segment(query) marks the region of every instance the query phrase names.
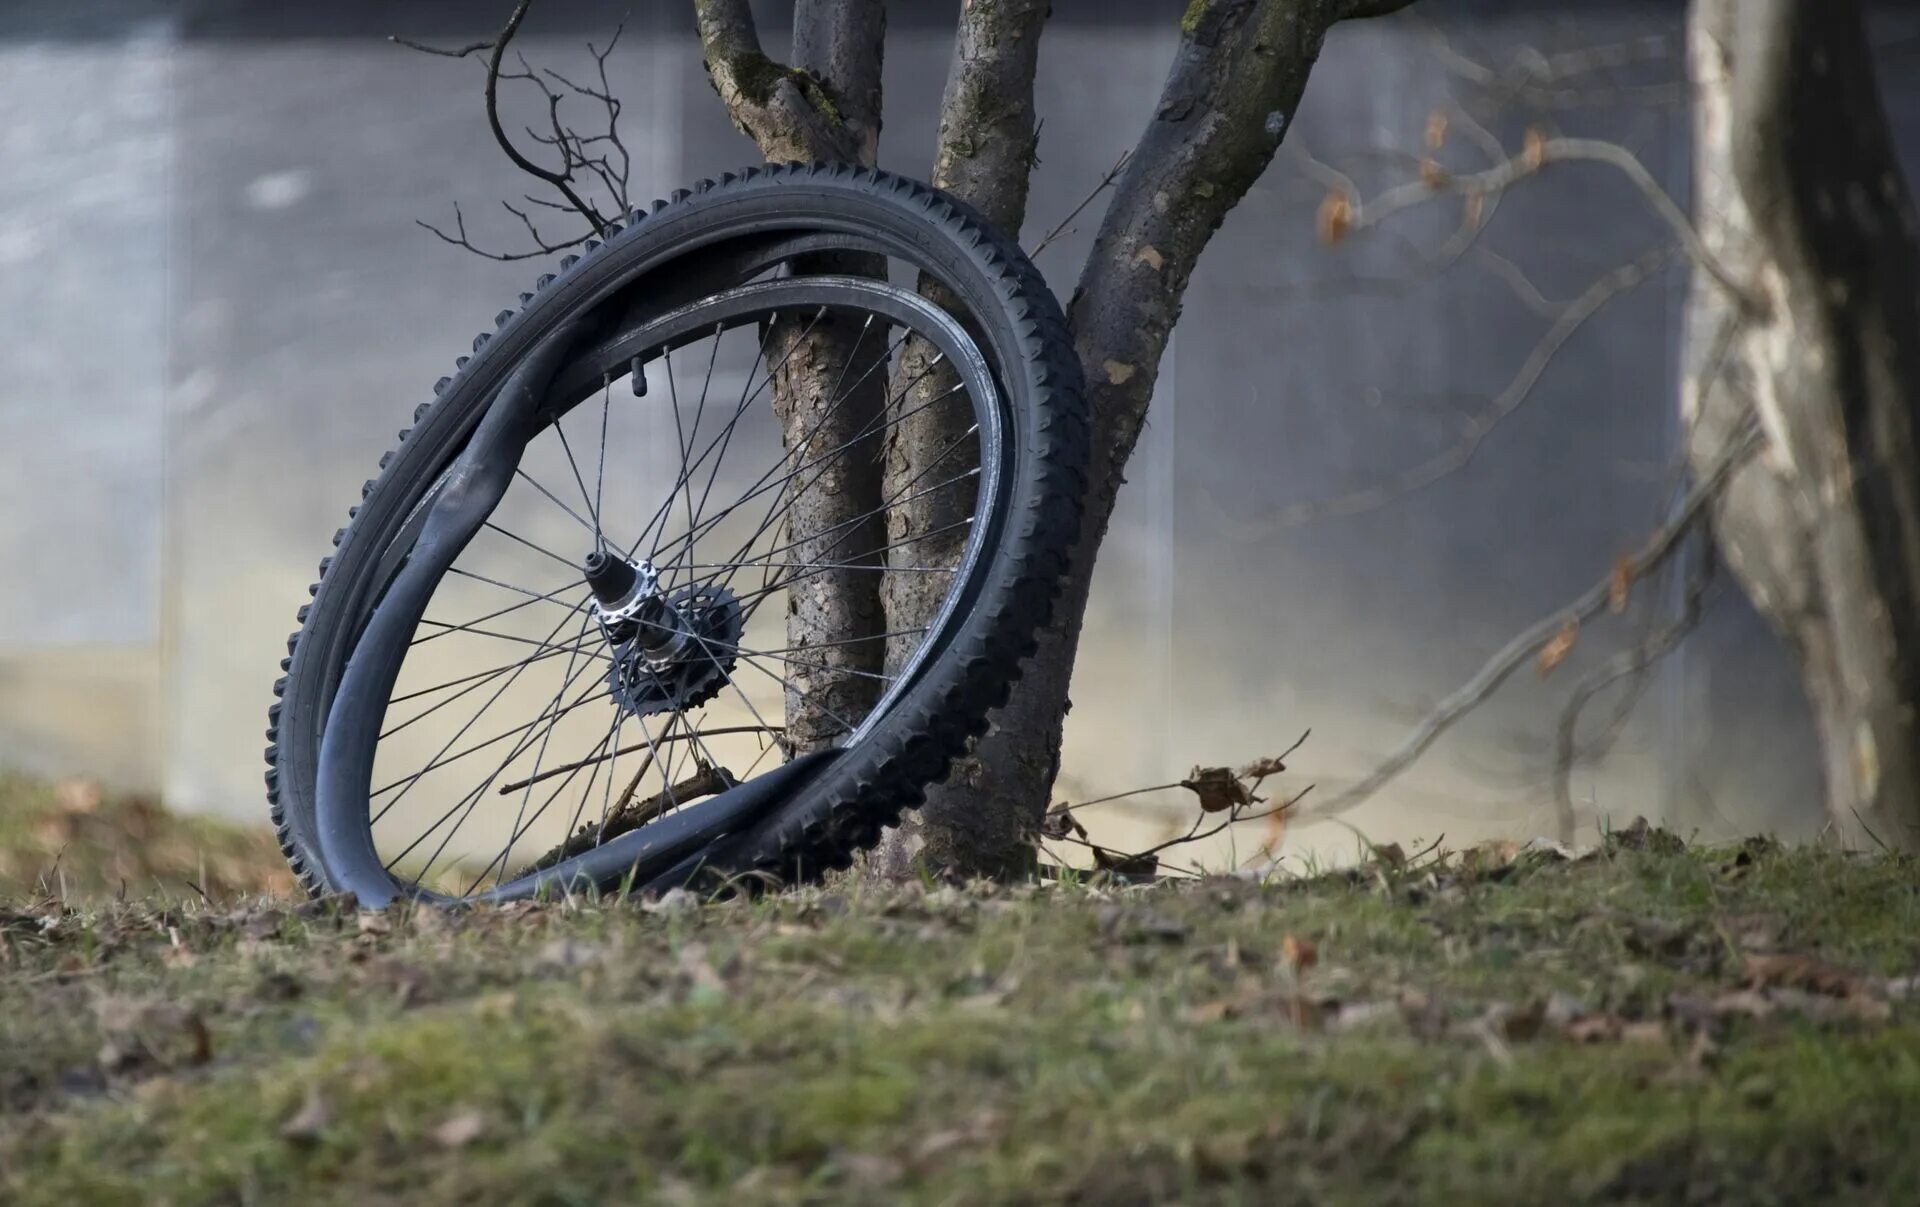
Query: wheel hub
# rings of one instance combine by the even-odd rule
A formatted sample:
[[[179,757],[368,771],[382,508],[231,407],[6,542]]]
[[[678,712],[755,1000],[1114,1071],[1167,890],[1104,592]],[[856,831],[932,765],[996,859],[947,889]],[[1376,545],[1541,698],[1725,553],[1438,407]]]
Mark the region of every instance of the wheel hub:
[[[721,585],[694,584],[669,593],[661,589],[657,572],[649,561],[631,562],[610,552],[596,551],[583,562],[583,573],[594,595],[592,610],[611,646],[610,689],[616,704],[635,716],[694,708],[713,698],[727,682],[736,661],[744,620],[737,596]]]

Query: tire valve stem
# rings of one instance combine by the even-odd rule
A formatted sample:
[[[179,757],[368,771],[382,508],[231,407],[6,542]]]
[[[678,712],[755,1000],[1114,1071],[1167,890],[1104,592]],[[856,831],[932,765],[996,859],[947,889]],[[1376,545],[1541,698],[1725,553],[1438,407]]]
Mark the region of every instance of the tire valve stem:
[[[631,362],[630,371],[630,382],[633,397],[644,397],[647,393],[647,380],[641,357],[634,357]]]

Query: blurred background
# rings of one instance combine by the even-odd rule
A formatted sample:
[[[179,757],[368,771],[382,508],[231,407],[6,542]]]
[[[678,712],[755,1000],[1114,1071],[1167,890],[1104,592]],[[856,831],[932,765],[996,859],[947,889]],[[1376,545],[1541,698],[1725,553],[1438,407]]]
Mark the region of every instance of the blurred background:
[[[1652,532],[1681,482],[1676,398],[1684,266],[1657,267],[1574,322],[1568,304],[1673,238],[1621,174],[1574,164],[1509,191],[1472,248],[1456,248],[1460,199],[1412,207],[1377,231],[1329,232],[1326,198],[1346,180],[1367,197],[1417,178],[1426,159],[1464,173],[1520,152],[1529,128],[1609,140],[1628,148],[1684,207],[1690,173],[1681,3],[1676,2],[1431,0],[1403,16],[1336,29],[1279,158],[1201,260],[1102,561],[1073,694],[1060,796],[1084,800],[1279,751],[1310,728],[1288,781],[1329,795],[1371,770],[1417,720],[1519,630],[1589,586]],[[296,5],[223,0],[7,0],[0,16],[0,768],[42,777],[85,775],[190,812],[263,820],[261,728],[288,630],[331,532],[432,383],[544,265],[488,262],[434,239],[415,220],[444,222],[461,201],[477,240],[514,238],[494,202],[525,190],[487,133],[478,63],[426,57],[389,44],[388,34],[451,45],[491,36],[506,6],[426,0]],[[1682,648],[1594,704],[1572,783],[1583,833],[1642,814],[1710,837],[1766,829],[1802,836],[1818,825],[1819,775],[1809,718],[1787,656],[1728,581]],[[1548,676],[1527,668],[1374,800],[1343,818],[1375,841],[1549,834],[1554,735],[1576,676],[1642,634],[1679,585],[1655,581]],[[1142,0],[1057,0],[1040,52],[1040,150],[1024,244],[1060,225],[1133,141],[1157,97],[1176,32],[1176,6]],[[613,59],[638,193],[662,193],[754,159],[709,88],[685,3],[636,3]],[[891,5],[882,166],[925,177],[950,50],[953,4]],[[516,43],[537,64],[576,69],[622,17],[621,3],[543,0]],[[1920,162],[1920,16],[1894,5],[1876,17],[1886,103],[1912,163]],[[1184,824],[1191,802],[1146,795],[1106,815],[1116,846]],[[1098,224],[1096,200],[1037,260],[1064,299]],[[1322,825],[1288,834],[1289,850],[1352,846],[1350,832]],[[770,3],[761,27],[777,57],[786,23]]]

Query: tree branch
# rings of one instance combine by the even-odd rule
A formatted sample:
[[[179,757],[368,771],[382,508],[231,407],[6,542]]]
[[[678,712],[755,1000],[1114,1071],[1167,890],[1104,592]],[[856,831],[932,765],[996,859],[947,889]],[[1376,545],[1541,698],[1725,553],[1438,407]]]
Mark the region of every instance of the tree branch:
[[[820,82],[855,152],[856,163],[875,164],[882,125],[882,82],[886,21],[885,5],[877,0],[796,0],[793,22],[793,66]]]
[[[1620,680],[1639,675],[1676,648],[1701,620],[1703,600],[1712,581],[1713,553],[1704,546],[1697,568],[1689,574],[1678,614],[1635,646],[1618,652],[1580,679],[1571,692],[1557,728],[1553,774],[1554,797],[1559,841],[1570,846],[1574,841],[1577,817],[1571,791],[1572,771],[1581,757],[1596,758],[1612,745],[1611,735],[1595,749],[1580,752],[1577,742],[1578,725],[1586,706],[1602,691]],[[1632,705],[1631,697],[1613,719],[1622,723]]]
[[[1359,782],[1307,813],[1308,819],[1328,818],[1363,804],[1425,753],[1451,726],[1491,695],[1509,676],[1563,630],[1595,616],[1608,606],[1615,574],[1611,572],[1577,598],[1525,628],[1482,666],[1468,681],[1442,701],[1412,731],[1393,753]],[[1733,475],[1760,444],[1759,424],[1750,417],[1734,434],[1712,466],[1681,501],[1672,518],[1626,565],[1632,578],[1643,577],[1671,556]]]
[[[1353,515],[1375,510],[1438,481],[1470,464],[1482,443],[1495,428],[1527,402],[1545,372],[1566,342],[1611,301],[1649,279],[1674,259],[1672,250],[1664,247],[1602,275],[1566,307],[1536,343],[1508,385],[1482,409],[1470,417],[1458,441],[1416,465],[1374,485],[1321,499],[1288,505],[1272,515],[1253,521],[1235,521],[1223,513],[1219,519],[1236,529],[1235,535],[1243,539],[1332,517]]]
[[[820,80],[808,71],[776,63],[763,53],[748,0],[693,0],[707,74],[736,128],[752,139],[769,162],[828,160],[862,162],[862,142],[849,128]]]
[[[532,4],[532,0],[518,0],[516,6],[492,47],[486,78],[485,97],[488,122],[497,143],[513,163],[523,171],[552,185],[585,218],[598,234],[604,231],[606,222],[594,208],[586,203],[572,187],[572,172],[566,168],[556,172],[534,163],[519,151],[505,131],[499,116],[497,95],[503,57]]]
[[[606,65],[623,31],[618,25],[604,48],[586,44],[595,62],[598,84],[580,84],[549,68],[537,72],[517,53],[518,70],[505,67],[506,53],[533,1],[519,0],[498,38],[454,48],[438,48],[394,35],[390,42],[425,54],[460,59],[490,51],[484,63],[486,117],[495,141],[516,167],[554,189],[562,199],[561,203],[527,196],[532,205],[578,215],[587,221],[587,231],[567,239],[544,236],[527,212],[505,201],[501,206],[528,232],[533,248],[520,252],[488,250],[474,243],[467,233],[464,215],[456,203],[454,233],[421,219],[415,222],[443,241],[489,259],[507,261],[536,258],[581,245],[594,237],[605,237],[609,227],[631,209],[628,187],[631,159],[618,128],[623,105],[612,92]],[[501,82],[527,81],[541,92],[552,134],[526,130],[533,142],[557,150],[562,164],[557,171],[534,162],[519,150],[507,134],[499,111],[499,94]],[[582,134],[564,121],[561,108],[567,94],[593,102],[605,110],[606,133]],[[596,184],[608,194],[613,216],[604,216],[588,196]]]
[[[1454,176],[1443,173],[1396,186],[1368,202],[1354,195],[1351,230],[1363,230],[1437,195],[1462,194],[1472,197],[1499,192],[1557,162],[1580,161],[1603,163],[1622,173],[1645,196],[1657,215],[1673,229],[1691,258],[1734,298],[1749,308],[1763,305],[1751,288],[1734,277],[1706,247],[1693,223],[1632,152],[1615,143],[1583,138],[1549,138],[1530,133],[1526,150],[1476,174]]]
[[[1033,94],[1041,32],[1050,10],[1050,0],[999,0],[964,5],[958,19],[953,61],[943,97],[932,182],[979,209],[994,224],[1015,237],[1024,221],[1031,169],[1036,160],[1037,130]]]

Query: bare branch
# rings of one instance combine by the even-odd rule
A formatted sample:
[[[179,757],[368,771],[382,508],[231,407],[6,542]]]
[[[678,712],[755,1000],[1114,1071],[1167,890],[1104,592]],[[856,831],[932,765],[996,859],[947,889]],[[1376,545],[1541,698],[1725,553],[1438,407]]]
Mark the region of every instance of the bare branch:
[[[474,54],[492,50],[495,44],[492,40],[474,42],[458,48],[438,48],[396,35],[390,35],[388,40],[399,46],[435,56],[454,58],[465,58]]]
[[[416,224],[447,243],[487,259],[508,262],[545,257],[557,252],[581,245],[593,237],[593,231],[562,242],[549,242],[535,228],[526,214],[503,202],[503,208],[521,219],[536,243],[532,250],[517,252],[501,252],[488,250],[475,244],[468,235],[463,213],[457,202],[454,206],[455,220],[455,233],[450,234],[440,227],[420,219],[415,220]]]
[[[575,237],[556,239],[543,235],[525,212],[504,201],[503,206],[531,237],[530,251],[495,251],[478,246],[468,235],[463,215],[456,205],[454,233],[422,220],[417,223],[445,242],[489,259],[509,261],[542,257],[605,236],[610,226],[632,208],[628,190],[631,160],[619,131],[622,103],[612,94],[606,64],[623,31],[618,25],[604,48],[586,44],[595,62],[598,86],[580,84],[551,69],[535,70],[522,55],[516,54],[517,69],[505,67],[505,56],[533,1],[520,0],[497,38],[452,49],[437,48],[394,35],[388,39],[397,45],[442,57],[463,59],[486,51],[485,109],[489,127],[498,145],[516,167],[557,191],[561,203],[527,196],[528,203],[585,218],[589,230]],[[499,110],[500,84],[518,80],[534,85],[545,103],[550,134],[527,128],[528,138],[559,153],[561,166],[556,170],[533,162],[514,145],[504,128]],[[561,108],[568,94],[598,104],[606,114],[606,133],[584,134],[568,125]],[[612,216],[604,216],[588,195],[596,185],[609,196]]]
[[[1331,817],[1364,803],[1418,759],[1450,727],[1477,706],[1569,624],[1591,619],[1608,606],[1613,577],[1610,573],[1578,597],[1524,629],[1483,665],[1468,681],[1438,704],[1413,730],[1389,757],[1361,780],[1308,814],[1309,819]],[[1657,532],[1627,564],[1634,577],[1642,577],[1669,558],[1735,473],[1760,444],[1759,424],[1750,417],[1728,442],[1710,469],[1683,498],[1669,523]]]
[[[1505,189],[1556,162],[1583,161],[1603,163],[1621,172],[1647,199],[1657,214],[1676,232],[1689,256],[1734,298],[1751,307],[1764,305],[1751,288],[1735,279],[1707,248],[1694,225],[1633,152],[1615,143],[1583,138],[1548,138],[1532,132],[1525,152],[1508,158],[1483,171],[1468,175],[1431,177],[1398,185],[1370,201],[1362,201],[1355,193],[1351,230],[1362,230],[1380,223],[1390,216],[1441,195],[1485,196]]]
[[[1428,27],[1437,56],[1453,74],[1489,90],[1495,106],[1517,100],[1541,108],[1568,108],[1613,104],[1678,105],[1686,99],[1686,82],[1676,78],[1643,83],[1591,85],[1576,82],[1597,72],[1678,59],[1678,38],[1664,34],[1652,34],[1616,42],[1550,54],[1530,46],[1519,49],[1505,69],[1491,67],[1458,50],[1439,27],[1429,22]]]
[[[953,59],[943,97],[932,182],[978,208],[992,223],[1016,236],[1024,220],[1031,169],[1036,160],[1038,130],[1033,95],[1041,33],[1049,12],[1049,0],[1000,0],[963,6],[958,21]]]
[[[1242,537],[1257,536],[1332,517],[1353,515],[1375,510],[1438,481],[1470,464],[1489,433],[1528,401],[1545,372],[1566,342],[1611,301],[1641,284],[1672,262],[1673,251],[1663,248],[1602,275],[1566,307],[1536,343],[1508,385],[1487,406],[1468,420],[1460,437],[1446,449],[1380,483],[1332,497],[1289,505],[1266,517],[1247,522],[1221,516]]]
[[[1713,554],[1704,548],[1694,572],[1689,575],[1678,615],[1634,646],[1614,654],[1577,682],[1562,713],[1556,735],[1553,780],[1558,837],[1563,844],[1573,844],[1577,819],[1571,792],[1571,776],[1579,758],[1595,758],[1611,745],[1611,739],[1583,752],[1577,746],[1577,730],[1582,713],[1596,695],[1623,679],[1640,677],[1651,666],[1678,646],[1697,625],[1703,612],[1702,602],[1712,580]],[[1624,710],[1616,715],[1616,721],[1624,719]]]

